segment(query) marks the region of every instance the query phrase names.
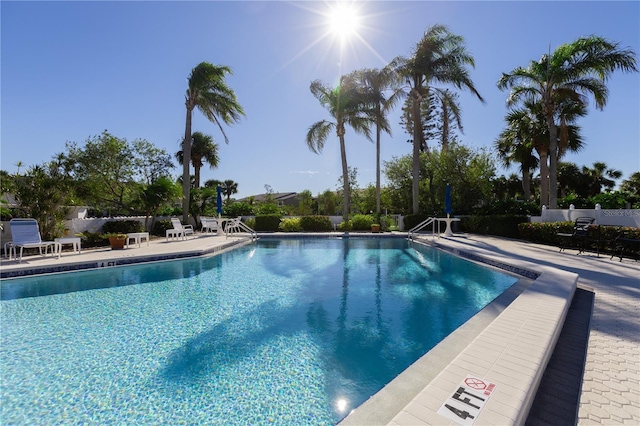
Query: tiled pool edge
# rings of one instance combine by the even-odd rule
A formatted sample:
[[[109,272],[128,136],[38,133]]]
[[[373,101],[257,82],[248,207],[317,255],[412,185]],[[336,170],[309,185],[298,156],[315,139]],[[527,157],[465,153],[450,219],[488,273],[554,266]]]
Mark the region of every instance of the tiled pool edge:
[[[125,258],[106,258],[103,260],[95,260],[82,262],[68,263],[57,265],[40,266],[29,269],[12,269],[0,271],[0,279],[7,279],[25,277],[36,275],[55,273],[71,272],[109,267],[123,266],[144,263],[175,260],[212,254],[216,254],[223,251],[243,245],[251,243],[251,239],[243,239],[229,242],[202,249],[180,252],[150,255],[143,255]]]
[[[344,419],[341,425],[362,424],[365,417],[369,423],[397,425],[428,425],[457,424],[436,413],[468,374],[475,375],[484,380],[499,384],[476,420],[480,424],[524,424],[543,374],[558,338],[579,279],[575,274],[521,261],[514,261],[480,249],[458,246],[453,240],[440,239],[436,242],[426,242],[461,256],[537,279],[519,296],[433,379],[424,388],[417,396],[389,421],[374,420],[370,413],[362,412],[380,405],[379,395],[385,395],[384,388]]]

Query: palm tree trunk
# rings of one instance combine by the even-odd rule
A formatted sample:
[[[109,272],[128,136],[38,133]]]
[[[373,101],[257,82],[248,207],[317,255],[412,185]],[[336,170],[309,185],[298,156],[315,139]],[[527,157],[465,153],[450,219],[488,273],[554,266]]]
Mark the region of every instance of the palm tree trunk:
[[[540,169],[541,181],[540,192],[541,196],[540,201],[541,206],[545,205],[549,208],[549,178],[548,157],[548,153],[545,149],[541,149],[537,152],[539,152],[540,162]]]
[[[195,184],[194,184],[196,188],[199,188],[200,186],[200,171],[201,167],[199,166],[194,165],[194,173],[195,177],[194,180]]]
[[[379,123],[376,127],[376,212],[379,217],[381,210],[381,194],[380,171],[380,147],[381,129]]]
[[[183,223],[188,223],[189,208],[190,200],[190,173],[191,151],[191,135],[192,115],[192,111],[187,102],[187,109],[185,131],[182,150],[183,150],[183,182],[182,186],[183,198],[182,204],[183,210]]]
[[[346,154],[346,150],[344,138],[344,129],[339,134],[341,158],[343,173],[343,219],[346,223],[349,219],[350,205],[350,186],[348,172],[348,168]]]
[[[525,201],[529,201],[531,197],[531,174],[529,169],[523,167],[522,172],[522,182],[524,199]]]
[[[547,123],[549,130],[550,139],[549,140],[549,202],[548,207],[552,209],[557,208],[557,173],[558,151],[557,128],[554,121],[553,115],[547,115]]]
[[[420,107],[421,101],[419,93],[414,92],[412,110],[413,114],[413,131],[412,174],[412,210],[413,214],[419,214],[419,193],[420,171],[420,146],[421,142],[422,126],[420,114]]]

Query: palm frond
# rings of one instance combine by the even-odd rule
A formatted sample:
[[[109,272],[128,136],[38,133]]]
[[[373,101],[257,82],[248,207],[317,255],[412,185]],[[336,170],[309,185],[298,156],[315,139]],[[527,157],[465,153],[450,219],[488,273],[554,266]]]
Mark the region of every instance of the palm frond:
[[[329,134],[335,127],[335,123],[329,122],[325,120],[321,120],[311,125],[307,133],[306,138],[306,142],[309,149],[318,155],[322,151],[327,138]]]

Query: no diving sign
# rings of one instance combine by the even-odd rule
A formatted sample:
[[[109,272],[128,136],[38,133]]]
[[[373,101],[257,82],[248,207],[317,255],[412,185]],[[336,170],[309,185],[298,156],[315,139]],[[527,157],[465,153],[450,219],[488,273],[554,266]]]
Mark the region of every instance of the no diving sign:
[[[447,399],[437,412],[439,414],[462,425],[473,425],[480,412],[495,389],[496,384],[481,379],[476,376],[468,375]]]

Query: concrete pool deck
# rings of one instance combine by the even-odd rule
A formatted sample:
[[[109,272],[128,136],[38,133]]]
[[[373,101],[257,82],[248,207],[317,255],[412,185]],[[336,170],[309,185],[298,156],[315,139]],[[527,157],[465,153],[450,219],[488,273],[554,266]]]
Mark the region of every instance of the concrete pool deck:
[[[576,255],[575,250],[561,253],[554,247],[492,237],[471,235],[456,235],[449,238],[423,238],[429,243],[433,243],[451,251],[462,251],[492,258],[509,265],[551,274],[556,273],[571,280],[571,274],[577,274],[578,285],[593,289],[595,300],[578,415],[578,424],[640,424],[640,418],[640,291],[640,262],[611,260],[605,255],[586,254]],[[244,238],[203,235],[186,240],[166,242],[164,238],[152,240],[150,245],[117,251],[106,248],[83,250],[81,254],[64,252],[60,259],[50,257],[26,256],[21,263],[4,259],[0,263],[1,274],[22,274],[28,271],[60,269],[72,270],[89,265],[129,264],[141,261],[160,260],[212,253],[246,241]],[[387,414],[388,419],[378,418],[376,424],[447,424],[448,420],[434,412],[448,397],[447,391],[455,391],[461,371],[456,372],[457,376],[451,377],[443,370],[440,380],[446,389],[432,391],[438,380],[422,379],[422,392],[395,412]],[[520,422],[527,413],[517,413],[513,407],[501,407],[497,396],[498,389],[509,389],[509,380],[531,380],[518,374],[508,378],[503,372],[490,378],[497,384],[496,394],[491,397],[475,424],[514,424]],[[499,340],[501,332],[484,328],[481,333]],[[526,297],[519,303],[525,311],[531,306]],[[544,314],[541,309],[534,309],[526,315]],[[426,417],[424,409],[433,411],[436,417]],[[564,295],[571,302],[569,286]],[[519,399],[534,397],[520,393]],[[547,287],[553,288],[553,280],[548,280]],[[480,375],[484,371],[468,371]],[[454,360],[455,355],[448,358],[446,362]],[[507,416],[502,418],[501,409]]]

